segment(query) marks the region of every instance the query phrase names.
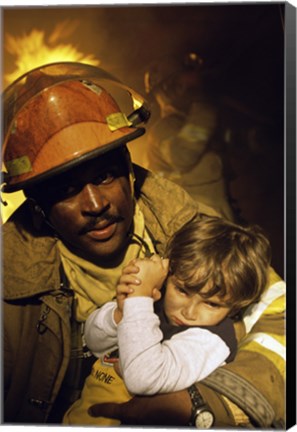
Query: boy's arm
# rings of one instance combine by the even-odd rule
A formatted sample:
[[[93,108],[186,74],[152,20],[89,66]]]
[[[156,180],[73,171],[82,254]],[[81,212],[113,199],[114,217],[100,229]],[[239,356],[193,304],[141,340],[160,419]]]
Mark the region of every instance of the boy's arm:
[[[215,415],[215,427],[227,429],[231,427],[253,428],[257,425],[263,428],[270,428],[272,423],[276,424],[275,428],[283,429],[285,413],[284,361],[281,355],[276,353],[273,346],[269,349],[261,346],[256,340],[242,347],[234,361],[218,369],[202,382],[197,385],[204,400],[210,407]],[[188,424],[190,419],[192,406],[187,390],[177,392],[148,396],[135,397],[123,404],[98,404],[91,407],[92,416],[103,416],[120,419],[123,424],[148,425],[163,425],[184,426]],[[267,306],[251,331],[251,335],[255,336],[259,333],[273,333],[275,337],[284,339],[284,311],[285,303],[282,289],[275,293],[275,298]],[[276,290],[278,284],[285,284],[271,269],[269,293]]]
[[[163,335],[159,327],[160,322],[153,310],[153,300],[147,297],[137,297],[125,299],[123,319],[118,326],[118,340],[120,356],[121,371],[127,387],[131,393],[149,395],[161,392],[164,393],[181,390],[204,378],[223,363],[230,353],[229,349],[220,337],[205,329],[193,328],[187,329],[177,334],[171,339],[162,342]]]
[[[114,311],[117,305],[116,302],[108,302],[100,308],[92,312],[87,319],[85,325],[85,329],[84,336],[85,334],[86,343],[88,347],[93,353],[97,358],[108,352],[112,351],[118,347],[117,340],[117,325],[114,320]]]

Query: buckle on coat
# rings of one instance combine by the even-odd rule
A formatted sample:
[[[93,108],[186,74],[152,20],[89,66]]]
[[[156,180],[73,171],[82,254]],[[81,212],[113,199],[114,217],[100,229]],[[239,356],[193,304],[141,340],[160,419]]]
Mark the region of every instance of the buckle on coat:
[[[50,404],[50,403],[43,400],[41,400],[33,398],[29,398],[29,403],[34,406],[42,410],[46,410]]]

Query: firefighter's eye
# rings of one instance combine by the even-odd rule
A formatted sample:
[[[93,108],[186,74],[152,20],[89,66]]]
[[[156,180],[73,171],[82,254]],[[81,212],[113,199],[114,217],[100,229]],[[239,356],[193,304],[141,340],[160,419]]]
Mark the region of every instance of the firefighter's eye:
[[[67,198],[72,196],[79,192],[80,188],[80,186],[79,185],[69,184],[67,185],[61,186],[58,193],[60,197],[65,198]]]
[[[107,185],[111,183],[112,183],[115,178],[115,177],[114,173],[110,172],[106,172],[106,173],[100,175],[95,181],[95,182],[98,186],[100,184]]]

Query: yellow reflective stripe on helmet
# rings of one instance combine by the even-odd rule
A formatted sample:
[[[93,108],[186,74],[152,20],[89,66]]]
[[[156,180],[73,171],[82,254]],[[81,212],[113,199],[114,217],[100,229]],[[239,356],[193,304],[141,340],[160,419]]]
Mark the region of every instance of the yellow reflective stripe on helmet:
[[[28,156],[22,156],[9,161],[5,163],[8,173],[10,177],[16,176],[27,173],[32,171],[32,167],[31,162]]]
[[[106,118],[107,124],[110,130],[113,131],[124,127],[128,127],[132,125],[132,122],[128,120],[128,119],[125,114],[121,112],[116,112],[118,113],[113,113],[107,116]]]
[[[278,369],[282,376],[284,375],[285,369],[286,354],[284,345],[271,336],[263,333],[256,333],[250,335],[242,341],[239,347],[240,352],[247,351],[257,353],[265,357],[272,362],[277,369]]]
[[[279,281],[270,286],[263,294],[259,302],[251,305],[248,307],[244,314],[243,320],[246,328],[246,332],[249,333],[252,328],[257,321],[260,317],[275,300],[284,295],[286,286],[284,281]],[[276,306],[274,303],[274,307]]]

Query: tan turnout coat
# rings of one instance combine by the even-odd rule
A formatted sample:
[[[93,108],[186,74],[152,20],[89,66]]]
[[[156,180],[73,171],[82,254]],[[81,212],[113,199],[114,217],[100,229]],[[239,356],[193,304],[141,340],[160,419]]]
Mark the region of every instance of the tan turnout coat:
[[[25,202],[3,226],[3,273],[4,357],[4,423],[46,423],[51,408],[58,393],[68,365],[71,347],[70,332],[70,321],[72,296],[60,289],[60,259],[55,238],[33,230],[28,208]],[[262,311],[248,336],[247,342],[240,349],[235,361],[221,368],[202,383],[200,388],[203,395],[215,412],[218,426],[246,423],[245,413],[265,427],[284,418],[284,392],[283,361],[279,352],[271,351],[268,344],[264,346],[250,337],[253,333],[266,335],[282,344],[284,336],[284,313],[280,295],[274,295],[273,312]],[[149,174],[139,167],[135,167],[136,181],[136,189],[140,190],[138,202],[144,214],[147,229],[154,239],[159,253],[162,254],[167,240],[180,226],[197,215],[197,206],[184,191],[172,183]],[[271,286],[282,282],[278,276],[271,272]],[[214,214],[211,209],[201,205],[198,209],[200,213]]]

